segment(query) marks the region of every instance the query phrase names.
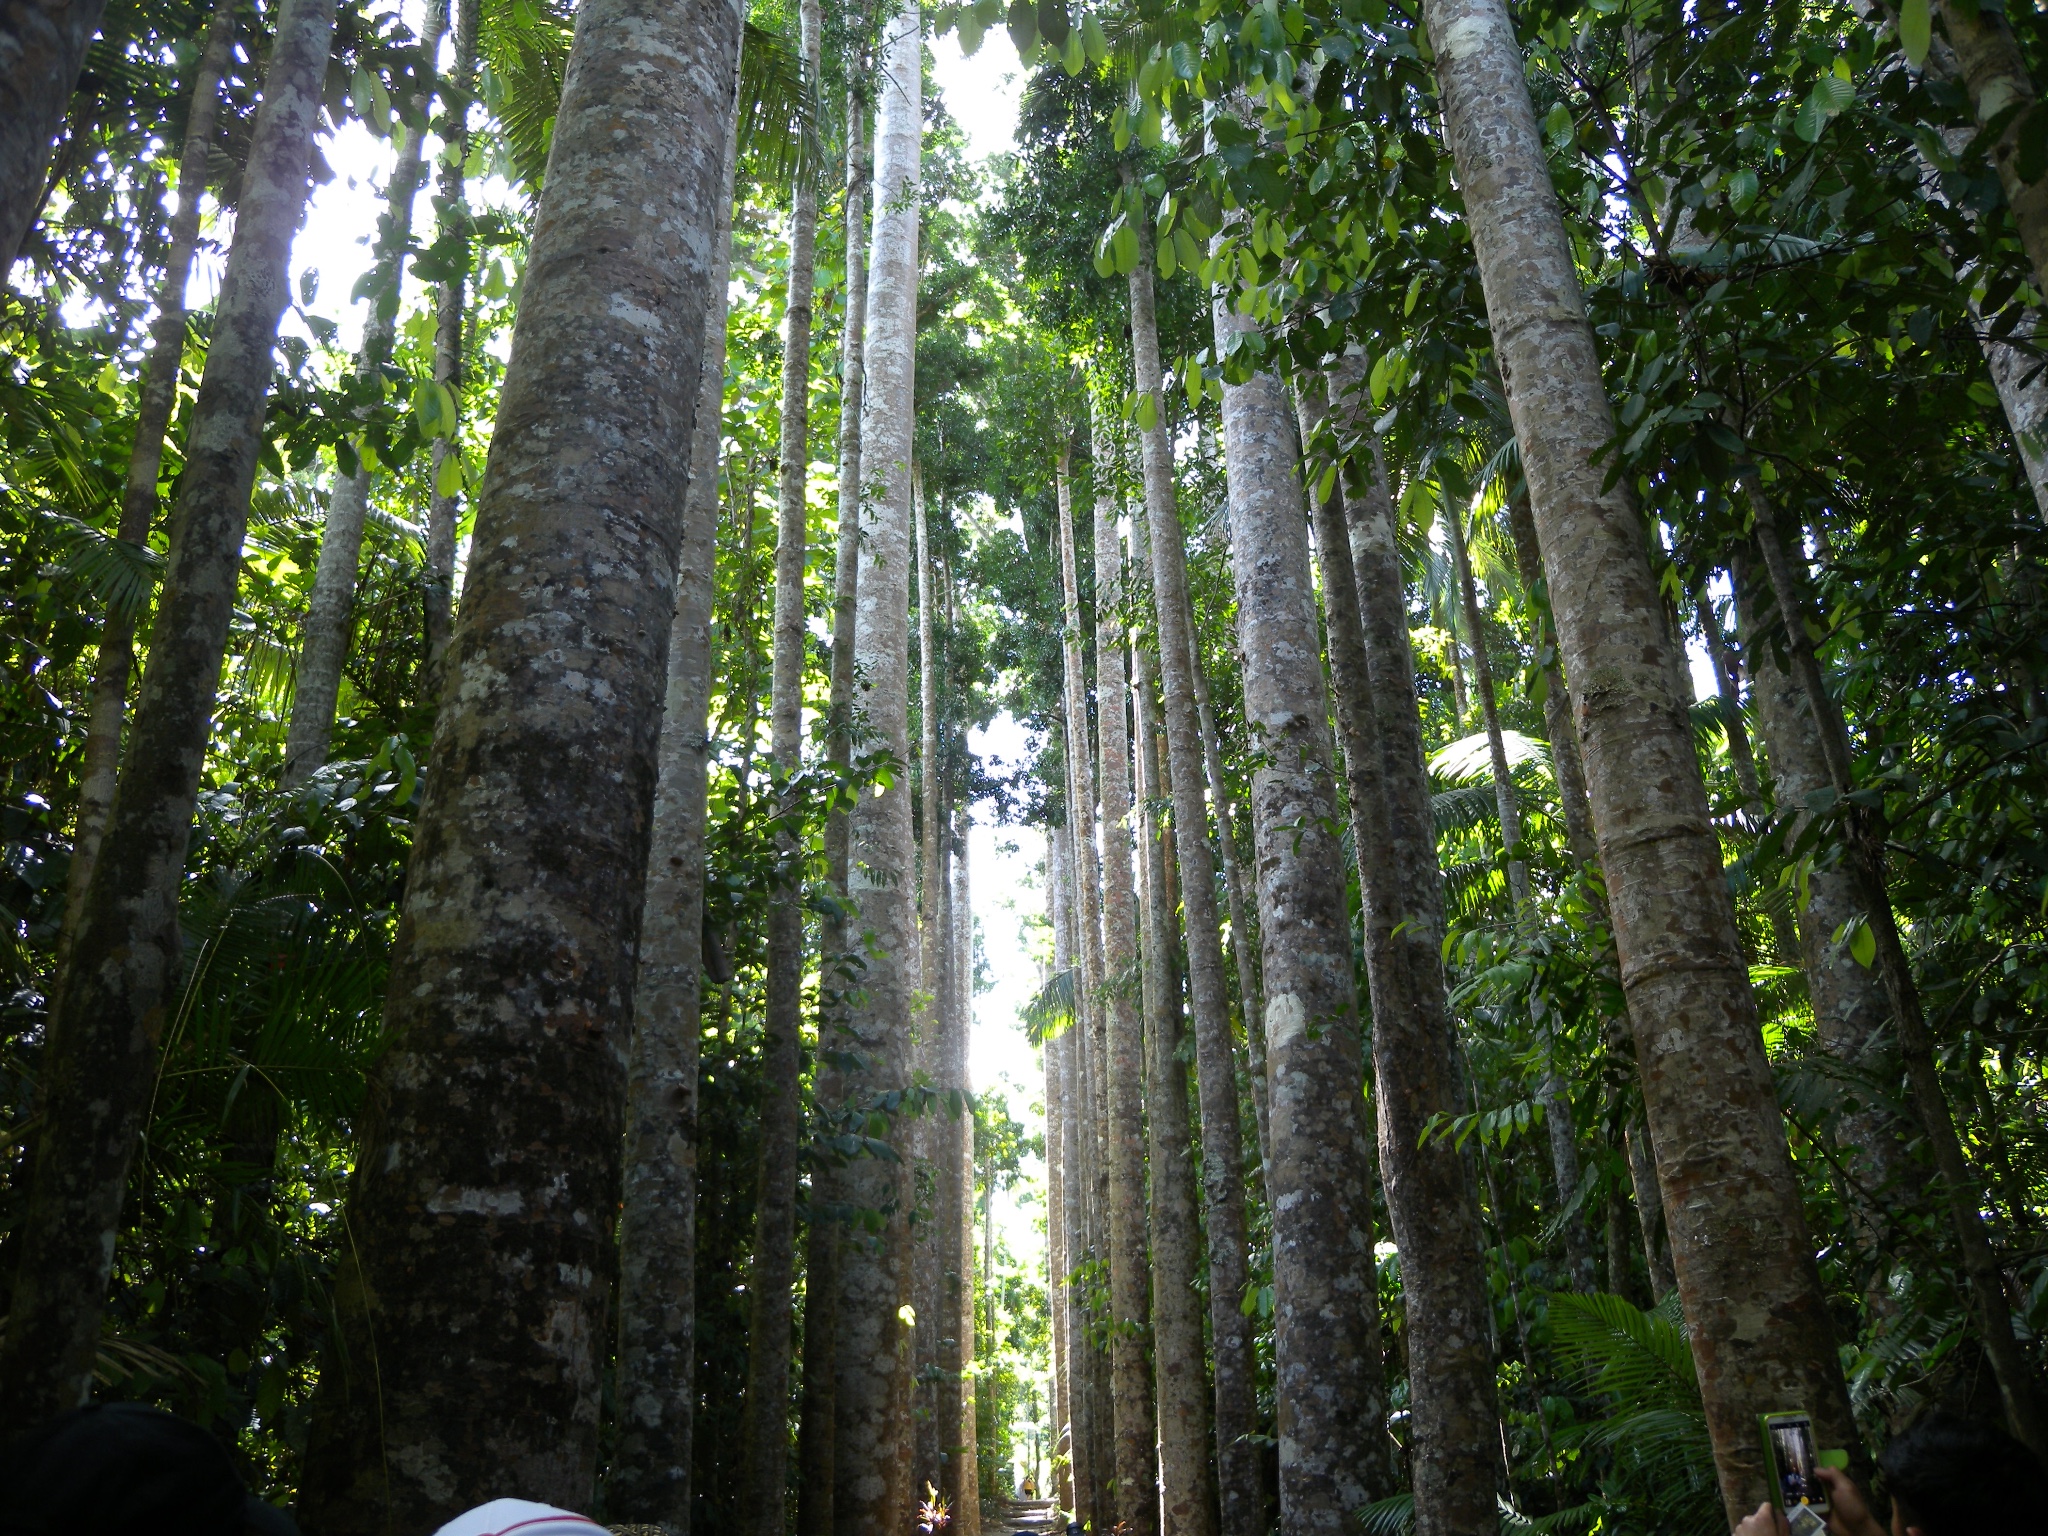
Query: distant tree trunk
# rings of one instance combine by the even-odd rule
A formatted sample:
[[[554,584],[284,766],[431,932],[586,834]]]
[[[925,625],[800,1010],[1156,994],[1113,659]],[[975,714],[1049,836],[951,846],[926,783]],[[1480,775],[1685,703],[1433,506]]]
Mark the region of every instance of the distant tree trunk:
[[[206,41],[192,79],[177,185],[178,209],[169,221],[151,342],[137,390],[137,412],[117,538],[145,547],[157,513],[164,443],[176,402],[187,331],[186,291],[196,251],[222,79],[232,58],[236,10],[233,0],[216,0],[206,31]],[[64,932],[67,945],[78,923],[116,787],[137,616],[109,609],[103,618],[80,768],[77,814],[67,884]]]
[[[585,0],[577,24],[480,506],[471,593],[448,651],[448,679],[392,963],[384,1055],[373,1070],[347,1218],[355,1242],[336,1289],[342,1333],[322,1382],[302,1491],[302,1520],[318,1533],[425,1528],[503,1490],[510,1468],[529,1497],[587,1508],[596,1472],[603,1332],[609,1319],[628,1074],[622,1044],[632,1010],[685,498],[703,367],[741,17],[737,5],[649,9],[638,0]],[[619,446],[606,457],[561,452],[563,427]]]
[[[1210,1454],[1209,1384],[1198,1293],[1199,1241],[1186,1074],[1181,1058],[1182,1022],[1173,910],[1168,896],[1165,846],[1152,808],[1161,794],[1153,662],[1146,646],[1133,638],[1134,696],[1139,800],[1144,812],[1137,826],[1144,893],[1142,912],[1147,1114],[1151,1200],[1153,1357],[1156,1377],[1161,1536],[1216,1536],[1216,1485]],[[1150,569],[1142,517],[1133,520],[1132,564],[1138,573]]]
[[[361,463],[349,474],[337,462],[302,636],[281,780],[287,790],[304,784],[327,760],[353,625],[355,600],[372,477],[369,465]],[[379,222],[370,307],[355,368],[360,381],[377,379],[391,357],[417,195],[425,177],[423,131],[405,124]],[[421,43],[431,60],[448,21],[448,0],[430,0]],[[421,76],[411,116],[425,119],[435,84],[430,70]]]
[[[912,465],[912,498],[918,645],[919,734],[916,766],[920,792],[917,902],[919,978],[912,1014],[914,1071],[921,1080],[940,1085],[947,940],[948,864],[941,835],[942,771],[940,748],[934,569],[929,546],[928,513],[919,466]],[[942,1481],[943,1434],[940,1380],[940,1345],[947,1193],[943,1171],[943,1109],[935,1107],[910,1126],[912,1178],[932,1185],[928,1216],[912,1228],[912,1308],[916,1321],[912,1335],[912,1492],[915,1497]]]
[[[1047,1195],[1047,1286],[1051,1364],[1050,1393],[1050,1452],[1058,1469],[1052,1493],[1056,1508],[1075,1510],[1069,1421],[1071,1416],[1070,1343],[1067,1327],[1067,1241],[1063,1083],[1059,1038],[1044,1039],[1040,1047],[1045,1076]],[[1054,945],[1053,969],[1047,981],[1063,972],[1066,953],[1063,886],[1056,828],[1045,829],[1044,879],[1048,922]]]
[[[1346,1533],[1371,1496],[1366,1470],[1379,1448],[1374,1266],[1362,1104],[1362,1048],[1325,694],[1296,428],[1279,376],[1263,371],[1223,391],[1222,420],[1228,479],[1228,511],[1246,716],[1262,745],[1252,791],[1272,1117],[1271,1203],[1275,1373],[1281,1523],[1291,1532]],[[1218,352],[1245,323],[1221,302],[1215,308]]]
[[[1193,674],[1193,645],[1183,543],[1163,392],[1151,266],[1142,256],[1129,278],[1135,388],[1154,402],[1154,426],[1140,432],[1144,504],[1151,555],[1162,691],[1188,957],[1188,980],[1195,1036],[1203,1160],[1221,1536],[1263,1536],[1266,1526],[1257,1448],[1251,1439],[1257,1424],[1251,1327],[1241,1308],[1248,1276],[1242,1151],[1236,1081],[1203,790],[1204,764]]]
[[[0,32],[0,190],[0,287],[4,285],[22,244],[47,195],[52,154],[91,43],[104,13],[104,0],[45,0],[9,8]]]
[[[1673,652],[1630,495],[1594,458],[1615,432],[1573,259],[1524,80],[1522,53],[1502,0],[1429,0],[1427,19],[1451,142],[1549,580],[1549,594],[1571,686],[1630,1017],[1637,1022],[1637,1059],[1673,1237],[1675,1263],[1727,1513],[1736,1521],[1765,1494],[1755,1415],[1788,1401],[1805,1405],[1824,1444],[1859,1443],[1757,1025],[1755,1007],[1682,697],[1675,696]]]
[[[1377,1135],[1389,1219],[1401,1260],[1411,1409],[1411,1470],[1420,1536],[1492,1530],[1497,1520],[1495,1494],[1500,1468],[1489,1294],[1478,1205],[1466,1161],[1446,1137],[1422,1138],[1431,1117],[1465,1109],[1459,1048],[1445,1001],[1441,961],[1443,899],[1415,686],[1404,572],[1363,382],[1363,359],[1349,358],[1330,377],[1333,410],[1344,412],[1340,441],[1353,441],[1342,492],[1381,762],[1385,825],[1366,884],[1364,930],[1372,999]]]
[[[795,837],[780,838],[783,881],[770,895],[762,1052],[765,1082],[760,1121],[760,1157],[753,1255],[749,1279],[748,1377],[743,1408],[741,1508],[751,1536],[784,1536],[787,1522],[788,1402],[794,1310],[796,1207],[803,1097],[801,1032],[806,884]],[[770,707],[771,756],[775,777],[784,785],[802,769],[802,711],[807,640],[805,587],[808,529],[810,340],[817,213],[813,182],[799,176],[792,198],[779,449],[780,466]],[[815,79],[819,67],[822,23],[819,0],[800,0],[800,43],[806,79]]]
[[[41,1120],[25,1214],[18,1229],[19,1265],[0,1361],[0,1435],[76,1407],[88,1393],[130,1162],[145,1116],[165,1019],[180,973],[179,899],[195,802],[234,604],[279,322],[289,295],[287,257],[308,194],[308,174],[334,20],[334,0],[286,0],[277,24],[170,532],[170,549],[133,729],[101,848],[51,1007],[39,1091]],[[60,54],[54,29],[72,26],[81,10],[34,8],[23,23],[53,35],[23,35],[24,61],[0,78],[32,113],[61,106],[43,75],[76,78],[77,53]],[[39,173],[51,129],[24,116],[0,133],[0,238],[10,261],[21,234],[14,212]]]
[[[434,204],[437,226],[436,255],[445,274],[437,290],[433,378],[448,389],[459,404],[465,368],[466,285],[472,258],[470,219],[466,198],[466,163],[470,146],[468,115],[476,90],[480,0],[455,0],[452,73],[444,88],[442,136],[445,146]],[[445,460],[460,451],[449,423],[450,430],[436,432],[431,461],[433,480],[426,530],[425,632],[429,667],[439,669],[452,628],[456,542],[460,492],[442,493]]]
[[[710,292],[684,516],[639,952],[628,1073],[626,1155],[620,1223],[620,1315],[617,1442],[608,1471],[604,1503],[612,1518],[653,1523],[675,1534],[689,1527],[694,1412],[697,1116],[704,919],[704,824],[708,755],[707,722],[712,664],[710,637],[727,330],[726,281],[731,255],[731,215],[737,144],[729,133],[707,283]]]
[[[864,94],[869,59],[858,49],[848,58],[847,149],[843,255],[846,290],[840,361],[839,475],[826,751],[829,764],[843,772],[851,762],[855,734],[854,665],[861,489],[861,420],[867,292],[865,195],[869,157]],[[841,1228],[836,1205],[844,1191],[838,1171],[823,1162],[813,1165],[806,1247],[806,1288],[799,1444],[798,1536],[832,1536],[836,1445],[836,1354]],[[851,969],[844,913],[850,869],[850,810],[839,806],[828,814],[825,837],[828,886],[841,905],[821,920],[820,1059],[814,1075],[813,1098],[822,1120],[844,1108],[845,1083],[827,1053],[838,1051]]]
[[[912,2],[890,21],[884,47],[865,345],[862,468],[878,493],[863,508],[866,537],[860,546],[853,660],[865,679],[864,710],[872,743],[908,766],[908,623],[911,552],[911,476],[921,163],[922,93],[919,11]],[[849,1206],[891,1213],[880,1233],[842,1234],[836,1372],[834,1527],[839,1536],[899,1536],[909,1519],[909,1383],[899,1310],[908,1302],[910,1254],[904,1164],[862,1157],[839,1176]],[[906,1087],[917,947],[910,779],[905,772],[882,794],[862,795],[852,814],[849,886],[865,936],[866,966],[844,1021],[847,1048],[864,1061],[846,1076],[848,1095],[856,1105]],[[908,1128],[898,1125],[890,1134],[902,1145]]]
[[[1159,1515],[1157,1435],[1150,1367],[1150,1266],[1146,1238],[1144,1043],[1130,839],[1132,829],[1130,735],[1126,714],[1125,632],[1120,610],[1126,598],[1119,522],[1122,509],[1111,478],[1115,449],[1098,402],[1093,423],[1097,719],[1102,815],[1105,998],[1108,1038],[1111,1311],[1116,1443],[1116,1514],[1131,1536],[1155,1536]]]
[[[978,1433],[972,1375],[976,1351],[975,1224],[974,1220],[975,1144],[970,1072],[973,984],[973,926],[968,855],[969,810],[962,806],[953,840],[950,930],[955,954],[949,970],[954,993],[945,1057],[949,1081],[960,1088],[960,1105],[948,1124],[954,1168],[950,1217],[953,1248],[943,1334],[953,1340],[952,1350],[942,1356],[949,1426],[946,1489],[955,1512],[955,1536],[980,1536]]]
[[[1961,1143],[1941,1079],[1918,989],[1889,898],[1882,810],[1867,810],[1852,802],[1848,805],[1844,873],[1848,894],[1874,942],[1874,960],[1903,1061],[1909,1097],[1941,1180],[1950,1219],[1968,1278],[1977,1322],[2012,1431],[2040,1454],[2048,1454],[2048,1420],[2031,1367],[2015,1335],[2005,1281],[1983,1217],[1977,1181]],[[1756,513],[1756,544],[1780,618],[1772,643],[1783,643],[1805,707],[1806,738],[1829,773],[1825,787],[1846,798],[1855,788],[1851,745],[1839,705],[1829,693],[1806,624],[1804,585],[1763,488],[1751,478],[1746,488]],[[1849,1048],[1855,1020],[1821,1020],[1821,992],[1814,995],[1817,1031],[1830,1049],[1829,1035],[1841,1030],[1834,1043]],[[1816,954],[1832,947],[1832,934],[1816,946],[1818,922],[1809,910],[1809,947]],[[1868,1052],[1868,1035],[1856,1054]]]
[[[1061,1268],[1055,1279],[1064,1328],[1069,1452],[1072,1509],[1085,1526],[1096,1521],[1098,1476],[1094,1461],[1093,1394],[1088,1382],[1086,1318],[1074,1275],[1086,1258],[1085,1175],[1082,1153],[1084,1112],[1078,1047],[1081,1029],[1072,869],[1072,830],[1068,825],[1055,826],[1051,840],[1054,862],[1048,877],[1055,882],[1055,968],[1069,978],[1075,1000],[1074,1012],[1051,1046],[1058,1060],[1056,1093],[1060,1108],[1061,1209],[1057,1214],[1062,1231]]]

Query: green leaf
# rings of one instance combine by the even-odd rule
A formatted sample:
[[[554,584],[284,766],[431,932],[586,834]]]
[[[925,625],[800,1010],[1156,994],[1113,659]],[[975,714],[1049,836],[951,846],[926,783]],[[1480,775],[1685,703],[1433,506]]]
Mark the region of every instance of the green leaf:
[[[1109,47],[1105,33],[1096,17],[1091,14],[1084,17],[1080,29],[1083,45],[1089,61],[1099,66],[1106,62],[1109,56]]]
[[[1062,47],[1060,59],[1062,67],[1070,77],[1077,77],[1087,65],[1084,43],[1078,31],[1070,30]]]
[[[1859,919],[1850,937],[1849,944],[1850,954],[1859,966],[1867,970],[1873,968],[1876,957],[1876,942],[1874,933],[1867,921]]]
[[[1793,126],[1798,137],[1809,143],[1816,142],[1827,121],[1827,115],[1822,107],[1817,104],[1815,97],[1820,92],[1817,86],[1814,95],[1810,95],[1802,104],[1795,115]]]
[[[1570,109],[1561,101],[1552,106],[1545,118],[1544,127],[1545,136],[1554,148],[1562,151],[1570,142],[1574,131]]]
[[[1899,30],[1902,47],[1911,65],[1918,69],[1924,62],[1931,44],[1931,0],[1903,0],[1899,21]]]
[[[1201,264],[1200,248],[1187,228],[1183,225],[1174,229],[1173,244],[1181,267],[1192,271]]]
[[[444,456],[435,474],[434,494],[443,498],[453,498],[461,492],[463,485],[463,467],[460,453],[450,452]]]
[[[1757,175],[1749,169],[1741,169],[1728,178],[1726,188],[1729,205],[1737,212],[1746,211],[1753,203],[1757,194],[1759,185]]]
[[[1038,32],[1051,47],[1062,50],[1071,31],[1071,24],[1064,0],[1037,0],[1036,19]]]
[[[1174,42],[1168,52],[1168,58],[1175,75],[1184,81],[1193,81],[1198,69],[1198,62],[1187,42]]]
[[[1112,235],[1111,244],[1116,275],[1124,276],[1136,269],[1140,252],[1136,230],[1127,222],[1119,222]]]
[[[1424,274],[1418,272],[1411,281],[1404,298],[1403,309],[1403,317],[1412,315],[1416,307],[1424,279]]]
[[[1155,260],[1156,268],[1162,278],[1172,278],[1178,269],[1177,250],[1171,238],[1157,243]]]
[[[1034,58],[1039,40],[1037,21],[1030,0],[1011,0],[1006,20],[1007,29],[1021,58],[1028,62]]]
[[[971,11],[962,11],[955,29],[963,55],[971,57],[976,53],[984,40],[985,30],[978,17]]]
[[[1136,408],[1136,421],[1140,431],[1152,431],[1158,424],[1158,402],[1156,396],[1149,391],[1138,396]]]
[[[1855,87],[1852,81],[1839,72],[1831,72],[1820,77],[1815,86],[1815,95],[1823,100],[1824,109],[1832,116],[1848,108],[1855,101]]]

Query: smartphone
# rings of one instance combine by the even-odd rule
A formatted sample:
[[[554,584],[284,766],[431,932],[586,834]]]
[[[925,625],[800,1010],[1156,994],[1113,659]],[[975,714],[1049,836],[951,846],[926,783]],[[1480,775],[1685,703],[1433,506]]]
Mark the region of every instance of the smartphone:
[[[1820,1461],[1810,1415],[1802,1411],[1770,1413],[1759,1416],[1772,1502],[1783,1512],[1792,1536],[1822,1536],[1830,1508],[1827,1486],[1818,1475]]]

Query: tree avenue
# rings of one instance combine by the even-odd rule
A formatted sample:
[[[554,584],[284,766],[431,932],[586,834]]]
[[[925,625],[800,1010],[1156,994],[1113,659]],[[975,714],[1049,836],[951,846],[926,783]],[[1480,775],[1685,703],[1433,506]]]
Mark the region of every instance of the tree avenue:
[[[2048,532],[2043,513],[2048,38],[2035,15],[1944,0],[1751,6],[1595,0],[686,0],[70,2],[0,17],[0,723],[10,750],[0,822],[0,1467],[58,1528],[110,1529],[107,1499],[150,1497],[108,1403],[205,1440],[218,1473],[318,1536],[424,1536],[498,1498],[663,1536],[1393,1535],[1727,1529],[1825,1484],[1928,1530],[2047,1484]],[[1813,1481],[1759,1417],[1807,1418]],[[1916,1478],[1945,1455],[1963,1504],[1928,1509]],[[92,1479],[64,1471],[67,1436],[116,1447]]]

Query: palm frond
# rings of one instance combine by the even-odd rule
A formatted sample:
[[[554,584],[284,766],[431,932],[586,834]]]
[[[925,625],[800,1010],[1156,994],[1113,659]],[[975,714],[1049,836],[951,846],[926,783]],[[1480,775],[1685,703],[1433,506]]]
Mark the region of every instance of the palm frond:
[[[1431,796],[1431,812],[1434,829],[1439,838],[1497,823],[1499,816],[1499,802],[1490,785],[1463,785]]]
[[[36,508],[44,540],[53,551],[55,572],[84,586],[105,610],[108,617],[136,618],[147,606],[164,566],[164,557],[148,547],[113,536],[53,508]]]
[[[1057,1036],[1074,1020],[1078,981],[1077,974],[1072,968],[1054,973],[1020,1011],[1028,1037],[1034,1044],[1040,1044]]]
[[[816,81],[808,77],[801,52],[785,35],[748,21],[745,25],[737,103],[738,153],[756,179],[785,191],[801,183],[815,187],[825,166]]]
[[[1621,1297],[1608,1294],[1557,1293],[1549,1301],[1553,1345],[1565,1367],[1589,1391],[1614,1394],[1627,1409],[1699,1413],[1700,1394],[1689,1346],[1681,1326],[1668,1316],[1640,1310]]]

